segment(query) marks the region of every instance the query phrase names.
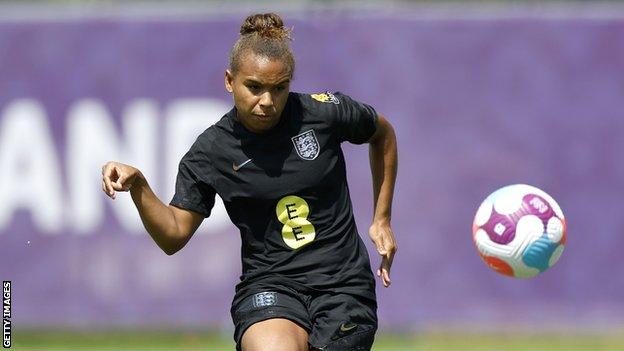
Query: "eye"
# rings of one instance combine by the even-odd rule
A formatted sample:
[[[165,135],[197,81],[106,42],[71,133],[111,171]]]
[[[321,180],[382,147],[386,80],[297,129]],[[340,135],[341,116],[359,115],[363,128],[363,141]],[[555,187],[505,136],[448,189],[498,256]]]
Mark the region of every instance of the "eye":
[[[260,85],[251,83],[246,85],[249,90],[255,93],[260,91],[261,90],[261,86]]]
[[[286,90],[286,86],[277,86],[276,89],[277,92],[281,92],[285,90]]]

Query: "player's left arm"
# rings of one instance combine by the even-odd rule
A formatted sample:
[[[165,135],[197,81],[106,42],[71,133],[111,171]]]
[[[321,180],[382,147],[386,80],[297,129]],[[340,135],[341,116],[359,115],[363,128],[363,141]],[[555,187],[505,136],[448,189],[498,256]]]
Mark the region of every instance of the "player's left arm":
[[[378,114],[377,127],[372,137],[368,140],[370,165],[372,174],[374,201],[374,214],[372,223],[369,229],[369,234],[382,258],[379,268],[376,273],[386,288],[391,284],[390,271],[397,248],[397,244],[391,226],[391,216],[392,202],[398,164],[396,135],[392,126],[383,115]]]

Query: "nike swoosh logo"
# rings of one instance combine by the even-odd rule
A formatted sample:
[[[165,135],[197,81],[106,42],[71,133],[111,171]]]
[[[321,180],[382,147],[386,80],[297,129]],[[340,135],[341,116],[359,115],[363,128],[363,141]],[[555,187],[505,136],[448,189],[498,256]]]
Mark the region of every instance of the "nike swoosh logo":
[[[357,324],[347,324],[343,323],[342,325],[341,323],[340,330],[342,332],[347,332],[352,330],[357,327]]]
[[[237,171],[248,163],[252,161],[252,159],[249,159],[238,165],[237,166],[234,162],[232,165],[233,170],[236,171]]]

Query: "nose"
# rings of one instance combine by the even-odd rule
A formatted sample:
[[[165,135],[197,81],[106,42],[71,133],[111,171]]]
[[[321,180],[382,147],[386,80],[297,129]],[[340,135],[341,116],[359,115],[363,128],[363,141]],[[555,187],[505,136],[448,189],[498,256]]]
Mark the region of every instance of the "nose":
[[[266,92],[261,95],[259,103],[261,107],[265,108],[272,107],[273,105],[273,98],[270,92]]]

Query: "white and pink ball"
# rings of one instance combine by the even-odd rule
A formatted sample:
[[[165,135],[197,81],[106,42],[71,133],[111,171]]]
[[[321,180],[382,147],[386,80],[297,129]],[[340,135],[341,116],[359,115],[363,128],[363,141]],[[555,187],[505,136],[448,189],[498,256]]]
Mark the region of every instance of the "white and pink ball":
[[[497,190],[488,196],[483,202],[476,213],[473,225],[473,239],[479,254],[487,265],[501,274],[519,278],[528,278],[538,275],[554,265],[560,257],[566,244],[566,223],[562,210],[553,198],[543,191],[533,186],[521,184],[507,186]]]

